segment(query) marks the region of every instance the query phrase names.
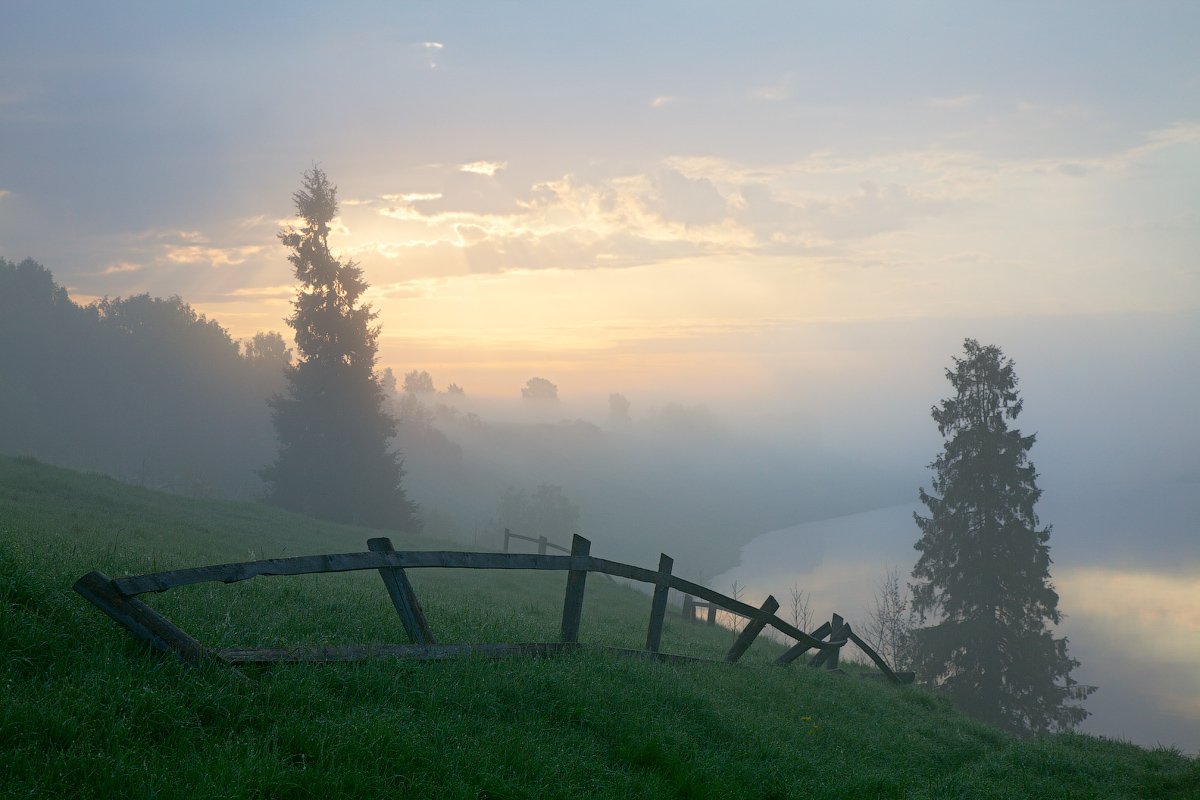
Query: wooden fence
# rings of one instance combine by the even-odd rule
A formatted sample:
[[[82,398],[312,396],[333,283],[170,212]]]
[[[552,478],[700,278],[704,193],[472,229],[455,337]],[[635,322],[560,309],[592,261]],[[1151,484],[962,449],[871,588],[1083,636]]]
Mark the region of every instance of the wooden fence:
[[[669,592],[673,589],[750,620],[725,655],[725,662],[736,663],[768,624],[796,641],[776,662],[786,665],[808,650],[819,650],[811,665],[837,668],[839,648],[852,641],[872,659],[886,678],[895,683],[906,682],[838,616],[810,635],[774,615],[780,606],[772,595],[758,608],[672,574],[673,559],[662,554],[657,571],[590,556],[590,541],[576,534],[568,555],[435,551],[396,551],[388,538],[370,538],[367,552],[292,557],[206,566],[111,579],[97,570],[82,576],[72,588],[138,638],[189,663],[217,660],[228,663],[257,663],[360,660],[379,657],[442,659],[463,656],[549,655],[580,648],[579,633],[587,576],[594,572],[654,585],[644,651],[616,651],[663,659],[699,660],[659,652]],[[138,598],[142,595],[205,582],[233,583],[257,577],[330,573],[377,569],[412,645],[383,645],[210,650]],[[415,568],[502,569],[554,570],[567,572],[559,642],[510,644],[438,644],[405,571]]]
[[[546,536],[533,537],[529,537],[512,533],[508,528],[504,528],[504,536],[503,553],[510,553],[509,543],[511,539],[521,540],[538,544],[538,555],[546,555],[548,548],[553,548],[564,553],[571,553],[569,549],[549,541]]]

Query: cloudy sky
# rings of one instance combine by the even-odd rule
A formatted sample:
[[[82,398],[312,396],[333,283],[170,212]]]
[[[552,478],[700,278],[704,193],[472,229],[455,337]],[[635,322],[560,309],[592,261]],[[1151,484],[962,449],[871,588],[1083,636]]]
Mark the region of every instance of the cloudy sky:
[[[240,337],[282,326],[295,285],[275,233],[286,223],[302,171],[318,162],[339,187],[342,207],[334,248],[364,265],[383,329],[382,365],[430,369],[439,385],[454,381],[477,393],[513,393],[533,373],[556,379],[564,393],[669,393],[676,385],[786,392],[816,376],[894,363],[893,340],[933,345],[934,380],[965,335],[1028,331],[1027,319],[1105,328],[1104,319],[1175,319],[1172,330],[1194,330],[1200,293],[1200,6],[1194,3],[602,3],[305,3],[10,3],[0,32],[0,256],[42,261],[78,300],[143,292],[180,296]]]

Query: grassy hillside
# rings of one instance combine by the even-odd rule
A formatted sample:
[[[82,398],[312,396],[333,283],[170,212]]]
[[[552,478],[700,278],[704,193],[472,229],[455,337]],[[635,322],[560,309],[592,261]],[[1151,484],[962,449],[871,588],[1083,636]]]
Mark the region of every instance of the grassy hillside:
[[[275,666],[238,672],[222,667],[189,669],[147,650],[69,590],[76,577],[94,568],[116,575],[254,557],[362,550],[371,531],[324,524],[257,506],[180,498],[24,461],[0,458],[0,797],[162,797],[806,797],[1200,797],[1200,765],[1179,755],[1075,734],[1023,742],[967,720],[922,691],[768,663],[778,646],[759,641],[739,666],[653,663],[586,651],[561,658]],[[401,642],[404,636],[376,573],[260,579],[239,584],[191,587],[147,599],[209,646]],[[554,573],[413,570],[410,575],[442,642],[555,640],[565,576]],[[594,575],[590,577],[581,640],[630,647],[642,645],[649,598]],[[666,651],[718,657],[732,640],[728,632],[670,621],[663,636]],[[445,543],[393,537],[398,548],[443,548]]]

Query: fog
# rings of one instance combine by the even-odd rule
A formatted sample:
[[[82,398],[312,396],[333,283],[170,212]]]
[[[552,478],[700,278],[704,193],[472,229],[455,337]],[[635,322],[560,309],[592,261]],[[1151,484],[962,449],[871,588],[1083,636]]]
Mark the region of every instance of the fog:
[[[701,386],[613,386],[610,393],[531,400],[517,386],[505,397],[446,391],[458,376],[431,374],[433,391],[413,393],[396,386],[387,400],[400,423],[396,444],[405,458],[407,492],[420,505],[427,535],[494,550],[521,505],[543,530],[512,530],[567,544],[573,532],[591,538],[593,554],[652,566],[661,551],[674,557],[677,573],[727,592],[733,579],[746,585],[753,601],[803,585],[818,613],[862,617],[885,570],[911,571],[918,532],[910,517],[942,442],[928,412],[949,390],[943,374],[967,336],[998,345],[1014,360],[1026,409],[1014,426],[1039,437],[1030,454],[1045,492],[1037,513],[1052,526],[1052,572],[1081,682],[1099,685],[1085,730],[1196,750],[1200,716],[1194,675],[1200,626],[1200,426],[1195,413],[1200,355],[1200,314],[1128,314],[1124,315],[816,324],[792,332],[795,356],[771,376],[772,391],[738,385],[717,373]],[[265,353],[237,344],[217,322],[199,317],[182,301],[129,298],[81,308],[37,264],[0,262],[0,451],[93,470],[169,491],[254,499],[262,490],[255,471],[274,458],[274,440],[265,399],[282,388],[283,352]],[[422,364],[388,364],[398,381]],[[551,497],[565,517],[535,506]]]

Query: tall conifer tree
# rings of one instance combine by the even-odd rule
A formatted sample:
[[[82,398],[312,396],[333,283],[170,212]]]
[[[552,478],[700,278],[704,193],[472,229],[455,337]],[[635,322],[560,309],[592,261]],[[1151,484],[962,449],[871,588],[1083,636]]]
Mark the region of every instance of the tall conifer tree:
[[[945,441],[944,450],[931,465],[933,495],[921,488],[919,495],[929,515],[913,514],[922,534],[915,547],[921,554],[913,572],[913,607],[924,623],[931,616],[940,621],[917,631],[917,673],[950,696],[957,706],[978,719],[1016,733],[1027,734],[1072,728],[1089,714],[1073,701],[1083,701],[1095,688],[1078,685],[1069,674],[1079,663],[1068,656],[1066,638],[1055,638],[1047,623],[1059,623],[1058,596],[1050,583],[1049,526],[1041,527],[1034,508],[1041,494],[1028,453],[1036,439],[1007,426],[1022,410],[1013,363],[998,349],[967,338],[963,358],[954,357],[955,368],[946,372],[955,392],[931,412]]]
[[[295,330],[299,361],[287,371],[288,393],[272,399],[273,420],[280,445],[276,462],[261,472],[268,485],[268,499],[275,504],[325,519],[400,530],[416,528],[416,509],[401,485],[403,471],[399,455],[388,447],[397,427],[394,419],[383,410],[384,393],[375,373],[378,330],[375,311],[359,302],[368,286],[358,265],[335,258],[328,246],[329,226],[338,212],[336,189],[316,166],[303,175],[303,187],[292,195],[301,223],[281,231],[278,238],[292,251],[289,258],[300,286],[288,324]]]

